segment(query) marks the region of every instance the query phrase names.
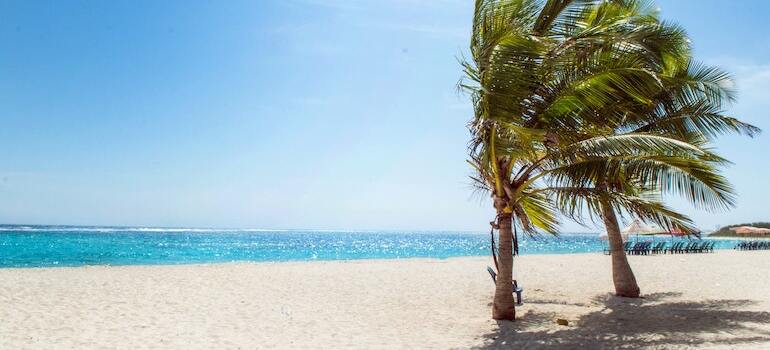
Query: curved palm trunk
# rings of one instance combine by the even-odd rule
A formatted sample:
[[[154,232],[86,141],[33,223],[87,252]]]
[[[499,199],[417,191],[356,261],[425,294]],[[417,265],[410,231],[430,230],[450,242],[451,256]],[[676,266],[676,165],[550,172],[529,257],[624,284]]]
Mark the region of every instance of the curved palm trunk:
[[[498,214],[499,238],[498,272],[493,303],[493,319],[498,320],[515,320],[515,303],[513,295],[512,282],[513,261],[512,248],[513,237],[512,226],[512,214]]]
[[[616,295],[624,297],[637,298],[641,293],[632,270],[628,262],[623,246],[622,238],[615,211],[609,201],[603,199],[601,202],[602,216],[607,233],[611,254],[613,279]]]

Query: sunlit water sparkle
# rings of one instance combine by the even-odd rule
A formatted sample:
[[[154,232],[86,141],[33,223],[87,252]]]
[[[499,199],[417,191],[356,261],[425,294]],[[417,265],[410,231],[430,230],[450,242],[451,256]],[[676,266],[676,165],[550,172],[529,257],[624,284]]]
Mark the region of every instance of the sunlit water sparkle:
[[[418,257],[440,258],[488,255],[490,250],[489,234],[480,232],[417,232],[383,231],[371,232],[292,230],[249,230],[188,229],[51,226],[22,226],[0,225],[0,267],[40,267],[96,265],[131,265],[209,263],[244,261],[297,261],[413,258]],[[533,238],[521,237],[520,254],[557,254],[601,252],[607,244],[598,238],[598,234],[565,234],[556,237],[544,236]],[[733,240],[717,240],[717,249],[732,248],[738,242]],[[654,239],[672,242],[671,238],[659,237]],[[652,238],[639,238],[646,241]]]

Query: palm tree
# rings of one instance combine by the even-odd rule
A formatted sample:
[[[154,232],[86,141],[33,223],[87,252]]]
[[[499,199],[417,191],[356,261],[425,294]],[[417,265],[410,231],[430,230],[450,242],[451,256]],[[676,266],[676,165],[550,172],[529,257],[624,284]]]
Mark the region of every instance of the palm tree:
[[[650,93],[635,88],[640,82],[654,79],[652,75],[621,60],[615,60],[601,48],[624,47],[606,42],[613,40],[644,46],[645,35],[633,34],[633,27],[612,24],[616,17],[631,23],[636,20],[631,10],[624,12],[604,5],[591,2],[549,1],[543,4],[525,0],[477,0],[475,6],[471,47],[473,63],[464,62],[466,74],[472,83],[461,82],[461,86],[471,93],[476,115],[470,125],[472,135],[470,161],[477,171],[475,179],[480,188],[491,192],[496,213],[496,226],[500,231],[498,276],[493,307],[493,319],[515,319],[515,310],[511,290],[512,260],[512,218],[515,213],[524,231],[531,233],[537,228],[554,233],[557,225],[555,210],[549,196],[535,189],[548,174],[564,167],[562,160],[572,160],[581,150],[585,157],[595,157],[623,142],[655,147],[664,140],[654,139],[643,142],[633,138],[617,139],[614,143],[601,140],[577,143],[595,132],[592,127],[600,124],[597,111],[617,101],[633,100]],[[571,154],[564,153],[562,149],[570,150]],[[622,111],[621,104],[615,110]]]
[[[556,210],[576,214],[578,205],[567,207],[565,202],[595,203],[586,199],[603,199],[603,217],[616,220],[615,208],[673,227],[689,227],[689,220],[646,196],[649,176],[633,175],[626,178],[638,186],[616,185],[617,181],[605,181],[596,187],[596,170],[602,167],[620,171],[640,157],[660,157],[646,161],[664,172],[666,167],[681,165],[679,156],[711,166],[712,155],[697,145],[644,128],[662,130],[675,127],[676,121],[651,118],[655,96],[664,95],[665,87],[658,71],[673,72],[684,63],[688,49],[680,28],[660,22],[649,9],[635,1],[583,1],[555,0],[542,3],[531,0],[476,0],[471,43],[472,62],[463,62],[467,78],[459,84],[472,98],[475,114],[469,126],[472,135],[469,161],[477,171],[473,177],[480,190],[489,191],[497,215],[495,225],[500,230],[498,272],[493,308],[493,319],[515,319],[515,309],[511,287],[513,226],[517,223],[525,233],[532,234],[539,230],[555,234],[558,224]],[[639,129],[616,134],[622,127],[639,123]],[[720,184],[706,183],[699,184],[708,192]],[[646,118],[638,111],[640,106],[649,107]],[[624,179],[609,176],[607,180]],[[693,179],[684,175],[684,182]]]
[[[732,202],[732,192],[726,179],[719,174],[717,167],[724,161],[708,150],[692,146],[656,154],[643,150],[624,155],[602,159],[590,159],[572,164],[556,175],[550,177],[552,184],[546,190],[556,197],[557,207],[570,218],[581,221],[586,208],[589,215],[600,217],[606,228],[611,251],[613,279],[617,296],[638,297],[640,290],[623,250],[617,215],[626,213],[646,221],[653,221],[664,227],[689,232],[693,231],[689,218],[672,210],[661,203],[660,194],[670,192],[674,189],[679,190],[694,203],[708,205],[713,208],[719,205],[729,206]]]
[[[676,139],[698,147],[699,151],[681,154],[639,154],[623,159],[615,159],[620,166],[611,171],[607,164],[593,164],[600,167],[590,180],[571,178],[567,182],[577,183],[581,190],[578,194],[567,192],[561,193],[560,208],[574,218],[576,209],[584,207],[592,208],[605,224],[612,255],[612,269],[616,295],[628,297],[639,297],[640,291],[624,252],[616,213],[625,209],[612,204],[609,193],[646,193],[655,192],[680,194],[697,207],[712,210],[731,207],[734,202],[730,185],[719,173],[718,168],[728,162],[704,147],[720,134],[734,133],[752,136],[760,132],[758,128],[723,114],[724,102],[733,100],[734,93],[729,87],[733,86],[728,75],[717,68],[692,63],[688,47],[683,47],[678,58],[667,65],[647,68],[659,77],[661,92],[649,97],[650,104],[637,104],[633,113],[625,114],[623,119],[609,129],[613,135],[644,132]],[[636,213],[667,210],[657,199],[646,204],[648,208],[634,208]],[[595,191],[597,195],[593,197],[583,195],[588,190]],[[689,227],[677,226],[684,231],[691,231]],[[688,43],[687,39],[676,42]]]

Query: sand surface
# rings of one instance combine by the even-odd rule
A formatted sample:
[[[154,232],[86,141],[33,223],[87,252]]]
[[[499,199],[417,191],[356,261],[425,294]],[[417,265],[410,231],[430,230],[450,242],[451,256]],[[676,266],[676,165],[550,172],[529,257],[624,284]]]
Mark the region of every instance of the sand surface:
[[[520,348],[609,349],[674,349],[679,348],[770,349],[770,251],[721,251],[712,254],[630,257],[645,299],[627,299],[612,297],[609,258],[600,254],[522,256],[516,259],[516,272],[525,289],[525,304],[519,308],[520,319],[513,323],[490,320],[490,303],[494,287],[485,270],[489,258],[418,259],[373,261],[274,263],[242,263],[211,265],[102,267],[35,269],[0,269],[0,349],[213,349],[314,348],[337,349],[472,349]],[[556,316],[570,320],[569,327],[554,324]]]

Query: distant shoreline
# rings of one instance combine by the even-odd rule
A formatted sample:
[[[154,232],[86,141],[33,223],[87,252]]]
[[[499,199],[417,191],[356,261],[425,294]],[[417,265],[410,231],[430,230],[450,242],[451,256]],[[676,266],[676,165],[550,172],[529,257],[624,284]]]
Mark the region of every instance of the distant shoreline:
[[[764,236],[766,237],[757,237],[735,236],[708,236],[705,238],[716,240],[738,240],[742,241],[763,240],[770,240],[770,237]]]
[[[731,224],[733,225],[724,226],[713,232],[708,235],[710,237],[721,237],[739,239],[765,239],[770,238],[770,235],[766,234],[756,233],[752,233],[740,234],[735,231],[735,229],[746,226],[751,227],[762,229],[770,229],[770,222],[748,222],[750,223]]]

